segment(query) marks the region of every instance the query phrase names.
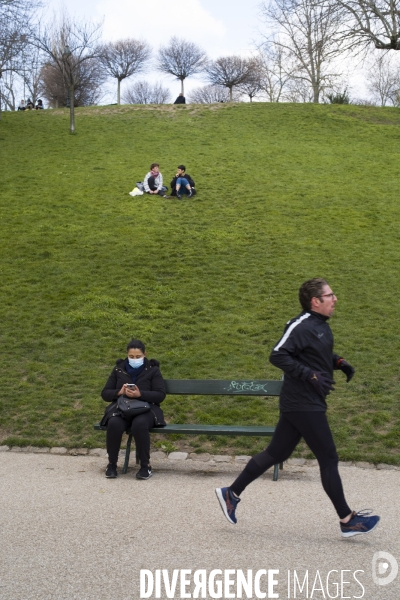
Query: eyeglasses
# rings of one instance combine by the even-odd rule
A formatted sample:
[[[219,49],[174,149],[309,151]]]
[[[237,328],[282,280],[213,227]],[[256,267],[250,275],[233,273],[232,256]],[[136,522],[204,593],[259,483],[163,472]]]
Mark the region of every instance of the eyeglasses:
[[[334,293],[332,292],[333,293],[325,294],[321,295],[320,298],[325,297],[332,298],[333,300],[333,297],[336,297]]]

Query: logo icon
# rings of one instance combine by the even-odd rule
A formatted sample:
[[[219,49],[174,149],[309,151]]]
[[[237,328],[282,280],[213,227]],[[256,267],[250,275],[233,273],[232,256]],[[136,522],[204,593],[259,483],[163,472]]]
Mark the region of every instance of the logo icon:
[[[384,586],[392,583],[398,574],[398,565],[397,561],[393,555],[384,551],[379,551],[374,554],[372,560],[372,577],[375,584],[380,586]]]

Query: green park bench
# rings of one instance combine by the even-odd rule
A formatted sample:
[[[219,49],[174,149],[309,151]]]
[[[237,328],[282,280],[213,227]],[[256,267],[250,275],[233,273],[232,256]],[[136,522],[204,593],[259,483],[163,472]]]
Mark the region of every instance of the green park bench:
[[[256,396],[260,397],[279,396],[283,381],[253,380],[187,380],[167,379],[165,382],[167,395],[196,395],[203,396],[207,395],[226,396]],[[250,425],[242,426],[195,424],[169,424],[163,428],[155,427],[150,429],[150,433],[165,434],[200,435],[210,435],[271,437],[276,429],[272,426],[254,426]],[[132,434],[128,432],[129,434],[122,473],[126,474],[129,462],[132,438]],[[278,468],[283,468],[282,464],[274,466],[273,480],[278,481]],[[107,426],[101,426],[99,422],[94,426],[94,430],[106,430]],[[137,452],[136,454],[136,463],[139,463]]]

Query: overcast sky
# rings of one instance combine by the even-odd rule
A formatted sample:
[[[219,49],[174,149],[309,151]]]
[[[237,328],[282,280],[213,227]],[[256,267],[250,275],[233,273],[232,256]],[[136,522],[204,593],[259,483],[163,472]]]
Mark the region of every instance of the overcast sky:
[[[104,38],[111,40],[129,37],[146,39],[155,47],[166,42],[174,35],[193,41],[203,46],[212,58],[231,53],[245,53],[257,33],[258,21],[258,0],[186,0],[153,0],[148,3],[142,0],[68,0],[63,3],[69,13],[94,20],[104,18]],[[60,8],[61,4],[59,0],[49,0],[47,13]]]
[[[149,2],[141,0],[48,0],[45,17],[49,18],[64,6],[70,15],[94,21],[104,20],[103,29],[103,40],[115,40],[129,37],[148,40],[155,52],[159,46],[167,43],[173,35],[196,43],[204,49],[210,58],[235,54],[249,56],[255,49],[255,43],[261,40],[261,33],[267,31],[259,16],[260,0],[153,0]],[[158,81],[170,89],[174,98],[180,91],[180,82],[171,77],[151,70],[149,73],[137,75],[140,80],[144,78],[154,83]],[[351,95],[364,96],[363,77],[353,68],[355,63],[351,60],[349,82]],[[207,84],[198,76],[185,80],[185,94],[195,87]],[[108,103],[116,102],[116,83],[113,79],[103,102]],[[135,81],[134,77],[121,83],[121,92]]]
[[[249,55],[254,47],[253,42],[259,37],[258,30],[262,25],[258,17],[260,0],[153,0],[149,2],[142,0],[68,0],[62,3],[58,0],[49,0],[46,11],[48,17],[63,5],[69,14],[94,21],[104,19],[103,34],[104,40],[115,40],[129,37],[146,39],[155,50],[161,45],[167,43],[173,35],[195,42],[203,48],[211,58],[232,54]],[[180,82],[159,73],[152,73],[139,78],[152,79],[156,78],[177,95],[180,90]],[[190,78],[185,84],[185,93],[194,87],[206,84],[199,78]],[[121,89],[130,82],[133,78],[122,83]],[[109,98],[110,103],[116,99]]]

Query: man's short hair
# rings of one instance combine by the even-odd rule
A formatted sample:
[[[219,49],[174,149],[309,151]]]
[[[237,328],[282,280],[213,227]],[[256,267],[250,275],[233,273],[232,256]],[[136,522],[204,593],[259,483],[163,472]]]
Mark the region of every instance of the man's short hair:
[[[186,171],[186,167],[183,165],[178,165],[178,166],[177,168],[181,170]]]
[[[150,167],[150,170],[153,170],[154,167],[159,167],[159,163],[152,163]]]
[[[322,278],[313,278],[303,283],[299,290],[299,300],[302,307],[305,311],[311,310],[311,299],[314,297],[320,298],[322,294],[324,285],[328,285],[326,280]]]

